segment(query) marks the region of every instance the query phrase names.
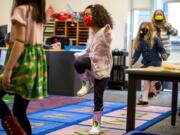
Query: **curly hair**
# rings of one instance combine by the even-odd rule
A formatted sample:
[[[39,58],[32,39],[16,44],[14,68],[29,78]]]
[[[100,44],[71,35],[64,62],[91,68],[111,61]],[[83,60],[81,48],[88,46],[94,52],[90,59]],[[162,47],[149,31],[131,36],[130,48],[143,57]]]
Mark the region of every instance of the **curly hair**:
[[[102,28],[107,24],[109,24],[112,29],[113,27],[113,22],[110,14],[103,6],[99,4],[94,4],[96,5],[89,5],[89,6],[85,8],[85,10],[90,9],[92,13],[92,18],[94,23],[97,27]]]

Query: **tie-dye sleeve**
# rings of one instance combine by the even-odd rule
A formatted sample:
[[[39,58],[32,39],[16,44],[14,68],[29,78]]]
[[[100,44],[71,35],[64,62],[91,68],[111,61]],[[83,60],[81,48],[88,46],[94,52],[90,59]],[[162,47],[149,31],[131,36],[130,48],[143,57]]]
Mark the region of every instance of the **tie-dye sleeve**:
[[[103,36],[102,37],[105,45],[109,46],[110,44],[111,46],[112,39],[111,32],[111,28],[109,24],[107,24],[104,28],[103,32]]]

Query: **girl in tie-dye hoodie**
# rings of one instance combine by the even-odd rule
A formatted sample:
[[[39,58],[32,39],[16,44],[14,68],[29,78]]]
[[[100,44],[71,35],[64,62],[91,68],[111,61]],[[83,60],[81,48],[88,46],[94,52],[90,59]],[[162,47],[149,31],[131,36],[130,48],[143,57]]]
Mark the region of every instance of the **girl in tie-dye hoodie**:
[[[101,120],[101,113],[103,109],[103,94],[109,79],[112,67],[112,59],[111,40],[112,42],[111,34],[111,30],[113,27],[112,20],[109,13],[107,11],[102,5],[97,4],[95,5],[91,5],[86,8],[84,12],[84,16],[83,18],[84,24],[90,28],[90,32],[89,37],[85,51],[79,53],[75,53],[75,68],[79,74],[81,79],[84,80],[85,84],[78,92],[77,94],[78,96],[82,96],[88,93],[91,88],[94,87],[94,106],[93,125],[90,131],[89,130],[89,134],[99,134],[101,130],[100,128]],[[94,79],[94,83],[93,85],[90,79],[90,74]]]

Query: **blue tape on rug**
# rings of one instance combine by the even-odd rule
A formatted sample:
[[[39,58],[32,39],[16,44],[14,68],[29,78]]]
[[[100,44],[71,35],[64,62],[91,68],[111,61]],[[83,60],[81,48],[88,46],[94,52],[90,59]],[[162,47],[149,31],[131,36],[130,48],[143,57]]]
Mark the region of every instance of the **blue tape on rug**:
[[[86,114],[78,113],[80,114],[68,112],[54,111],[45,111],[43,112],[39,112],[31,114],[28,115],[28,117],[32,119],[41,120],[53,122],[57,122],[70,123],[68,124],[72,123],[70,124],[74,123],[90,118],[90,115]]]
[[[54,109],[52,110],[59,111],[63,111],[67,112],[80,113],[92,115],[93,109],[93,107],[91,106],[82,106],[78,104],[79,105],[72,105],[61,107]],[[112,111],[112,108],[105,107],[103,111],[103,113],[106,113]]]
[[[128,104],[124,102],[104,102],[104,108],[109,107],[109,108],[118,109],[119,109],[124,107]],[[92,100],[91,101],[81,102],[83,103],[78,103],[75,105],[89,106],[94,106],[94,101]]]
[[[7,135],[4,130],[0,130],[0,135]]]
[[[47,132],[49,130],[54,130],[65,127],[67,125],[65,123],[55,122],[40,120],[38,120],[30,119],[31,126],[33,131],[33,135],[36,134],[42,134],[43,132]]]

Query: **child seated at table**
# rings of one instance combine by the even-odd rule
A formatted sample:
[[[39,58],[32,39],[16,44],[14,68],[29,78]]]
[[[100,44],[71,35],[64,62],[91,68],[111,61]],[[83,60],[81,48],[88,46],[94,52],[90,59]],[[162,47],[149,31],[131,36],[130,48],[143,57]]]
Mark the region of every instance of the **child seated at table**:
[[[155,67],[160,67],[162,62],[162,59],[166,59],[167,57],[167,55],[165,49],[164,49],[160,40],[153,32],[153,28],[152,23],[148,22],[144,22],[140,25],[134,44],[134,53],[130,61],[131,66],[132,65],[137,62],[140,56],[142,55],[142,61],[141,61],[143,65],[142,67],[144,68],[152,66]],[[155,89],[155,81],[143,80],[142,79],[141,94],[141,95],[139,99],[138,105],[148,105],[148,95],[149,91]]]

